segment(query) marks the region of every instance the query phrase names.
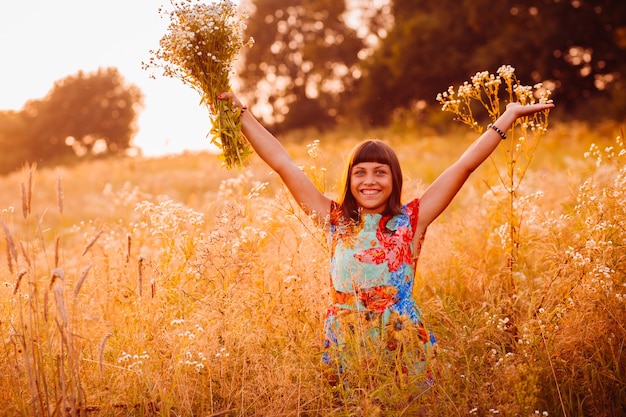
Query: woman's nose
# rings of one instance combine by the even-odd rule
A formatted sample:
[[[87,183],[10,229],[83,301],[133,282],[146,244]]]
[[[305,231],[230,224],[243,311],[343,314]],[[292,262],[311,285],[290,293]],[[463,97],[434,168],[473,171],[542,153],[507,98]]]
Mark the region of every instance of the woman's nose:
[[[369,174],[365,177],[364,182],[364,184],[374,184],[375,182],[375,177],[373,175]]]

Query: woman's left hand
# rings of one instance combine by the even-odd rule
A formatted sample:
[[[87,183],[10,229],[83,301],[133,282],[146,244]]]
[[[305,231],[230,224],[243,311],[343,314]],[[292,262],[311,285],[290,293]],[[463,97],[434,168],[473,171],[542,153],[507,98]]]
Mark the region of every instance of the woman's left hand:
[[[523,105],[517,102],[513,102],[506,105],[506,111],[513,114],[516,119],[520,117],[528,116],[538,112],[546,110],[554,107],[554,103],[538,103],[526,105]]]

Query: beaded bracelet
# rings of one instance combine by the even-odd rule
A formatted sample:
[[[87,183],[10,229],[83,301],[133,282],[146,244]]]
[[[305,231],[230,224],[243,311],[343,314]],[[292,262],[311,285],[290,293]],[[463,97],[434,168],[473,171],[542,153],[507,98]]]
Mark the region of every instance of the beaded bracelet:
[[[502,140],[505,140],[507,137],[505,133],[499,128],[493,124],[489,124],[488,127],[494,130],[501,136]]]

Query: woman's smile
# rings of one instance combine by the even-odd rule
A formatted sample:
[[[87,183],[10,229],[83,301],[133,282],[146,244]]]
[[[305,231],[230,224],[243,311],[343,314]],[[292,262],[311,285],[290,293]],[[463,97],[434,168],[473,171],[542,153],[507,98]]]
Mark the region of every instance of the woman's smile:
[[[375,194],[379,192],[378,190],[366,189],[365,189],[361,191],[362,193],[367,195],[371,195]]]

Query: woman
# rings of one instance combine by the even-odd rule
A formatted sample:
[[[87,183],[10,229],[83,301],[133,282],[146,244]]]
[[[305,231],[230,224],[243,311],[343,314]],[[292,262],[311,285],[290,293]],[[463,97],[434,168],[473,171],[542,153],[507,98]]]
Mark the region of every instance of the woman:
[[[411,384],[433,383],[429,359],[434,356],[435,337],[425,329],[421,313],[412,296],[416,264],[427,228],[445,209],[457,194],[472,172],[482,164],[496,148],[516,119],[552,108],[553,104],[508,104],[504,113],[447,169],[429,186],[421,197],[402,205],[402,172],[395,152],[386,144],[377,140],[364,141],[355,147],[345,170],[343,188],[340,199],[336,202],[322,194],[293,161],[279,141],[261,125],[232,92],[220,94],[219,99],[229,99],[241,110],[242,131],[256,152],[280,177],[303,210],[328,229],[331,244],[330,267],[332,302],[324,322],[324,349],[323,362],[331,367],[335,378],[350,370],[364,369],[390,370]]]

